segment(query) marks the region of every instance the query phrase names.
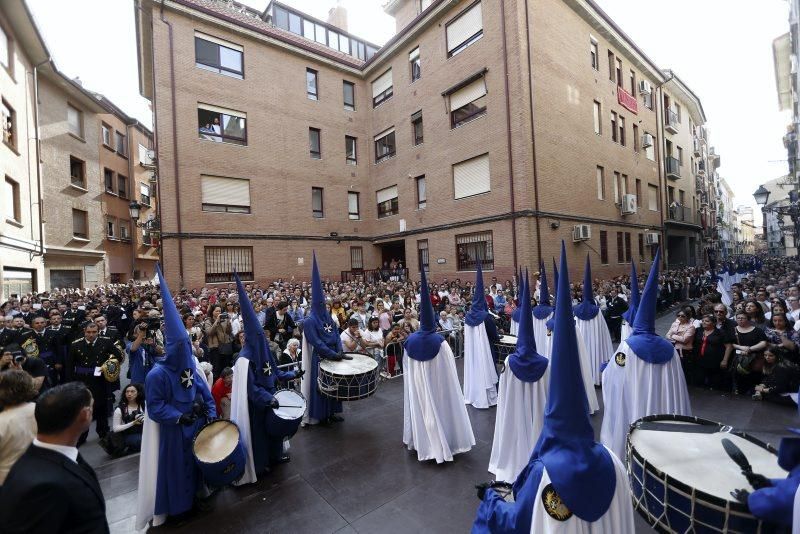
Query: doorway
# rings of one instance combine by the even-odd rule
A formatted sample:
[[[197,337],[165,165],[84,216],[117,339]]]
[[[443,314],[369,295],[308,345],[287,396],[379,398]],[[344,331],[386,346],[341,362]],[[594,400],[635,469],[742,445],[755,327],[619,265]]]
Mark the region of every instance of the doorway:
[[[401,240],[378,244],[381,249],[381,267],[386,267],[391,268],[393,262],[396,266],[396,268],[406,268],[408,267],[405,254],[405,244],[404,240]]]

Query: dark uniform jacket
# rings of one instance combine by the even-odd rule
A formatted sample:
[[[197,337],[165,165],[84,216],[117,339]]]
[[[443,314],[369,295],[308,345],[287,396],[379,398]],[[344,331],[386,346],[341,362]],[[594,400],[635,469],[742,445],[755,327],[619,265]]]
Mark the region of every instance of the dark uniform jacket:
[[[115,358],[121,363],[124,359],[123,354],[115,344],[108,338],[98,337],[91,345],[83,338],[73,341],[68,352],[66,366],[67,380],[77,380],[89,383],[94,375],[94,368],[101,366],[110,358]],[[102,380],[105,380],[101,377],[96,377]]]

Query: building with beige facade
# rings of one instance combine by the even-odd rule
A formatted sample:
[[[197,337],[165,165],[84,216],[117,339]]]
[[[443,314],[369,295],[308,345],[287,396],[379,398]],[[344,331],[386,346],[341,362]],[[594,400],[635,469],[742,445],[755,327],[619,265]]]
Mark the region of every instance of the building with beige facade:
[[[333,9],[329,24],[273,0],[263,13],[227,0],[135,0],[141,94],[153,102],[163,262],[169,280],[191,287],[230,280],[235,269],[246,278],[264,280],[307,273],[313,249],[326,276],[347,278],[398,259],[414,273],[425,267],[436,277],[471,278],[478,258],[499,279],[510,279],[516,265],[534,266],[557,255],[563,238],[576,276],[587,252],[599,277],[628,272],[632,261],[647,269],[657,245],[663,245],[668,266],[693,265],[703,260],[704,228],[713,227],[705,118],[700,100],[674,72],[662,70],[593,2],[568,0],[521,1],[391,0],[384,9],[396,18],[397,34],[380,48],[347,32],[343,11]]]

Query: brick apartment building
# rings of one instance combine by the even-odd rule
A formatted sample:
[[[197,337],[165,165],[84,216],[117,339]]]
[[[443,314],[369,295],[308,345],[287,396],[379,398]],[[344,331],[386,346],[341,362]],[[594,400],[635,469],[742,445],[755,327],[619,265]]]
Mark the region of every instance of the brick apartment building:
[[[472,278],[476,257],[501,280],[511,277],[516,265],[533,266],[556,255],[564,238],[576,276],[588,251],[597,277],[628,272],[632,261],[648,267],[656,243],[665,245],[668,265],[695,265],[712,235],[703,229],[713,218],[709,179],[703,178],[708,154],[702,103],[675,74],[659,69],[591,0],[391,0],[384,9],[396,19],[397,34],[380,48],[348,33],[344,11],[333,8],[327,24],[273,0],[262,13],[228,0],[135,0],[141,94],[153,102],[164,265],[169,280],[191,287],[230,280],[233,270],[258,280],[307,274],[313,249],[319,254],[323,274],[335,278],[398,259],[414,273],[425,267],[437,278]]]

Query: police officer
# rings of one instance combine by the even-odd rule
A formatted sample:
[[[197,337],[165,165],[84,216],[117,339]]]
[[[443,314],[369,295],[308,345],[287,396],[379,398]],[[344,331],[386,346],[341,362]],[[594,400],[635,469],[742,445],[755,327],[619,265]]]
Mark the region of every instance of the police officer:
[[[0,318],[4,321],[0,324],[0,347],[4,347],[8,345],[13,342],[16,337],[16,332],[13,328],[13,316],[8,315],[3,318]]]
[[[56,309],[52,309],[50,313],[49,320],[48,332],[51,332],[52,340],[52,348],[55,353],[56,369],[59,375],[59,384],[63,381],[64,372],[63,367],[66,360],[67,352],[72,341],[72,331],[64,325],[62,321],[62,314]]]
[[[32,329],[26,331],[19,336],[17,341],[28,358],[39,358],[46,366],[48,370],[48,377],[51,385],[56,385],[58,382],[58,372],[64,363],[57,360],[57,354],[54,347],[55,334],[46,328],[47,322],[43,317],[37,316],[32,321]]]
[[[12,329],[11,329],[13,336],[12,342],[14,342],[20,345],[26,337],[30,331],[23,318],[21,315],[15,315],[12,321]]]
[[[83,321],[85,316],[84,311],[78,308],[79,305],[77,301],[71,301],[71,307],[62,312],[62,322],[66,328],[70,331],[69,337],[71,342],[80,335],[79,326]]]

